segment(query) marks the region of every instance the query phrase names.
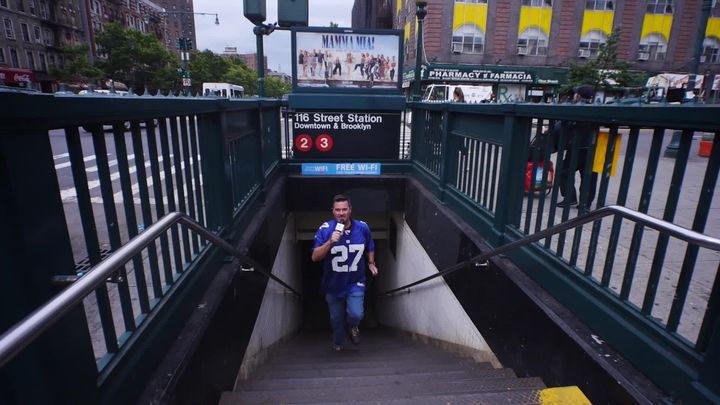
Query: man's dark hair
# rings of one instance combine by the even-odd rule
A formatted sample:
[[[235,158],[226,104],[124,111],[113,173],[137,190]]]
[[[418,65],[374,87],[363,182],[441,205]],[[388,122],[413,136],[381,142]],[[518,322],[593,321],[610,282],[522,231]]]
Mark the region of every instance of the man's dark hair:
[[[340,202],[347,201],[349,206],[353,206],[352,205],[350,198],[347,195],[343,194],[338,194],[333,197],[333,206],[335,202]]]

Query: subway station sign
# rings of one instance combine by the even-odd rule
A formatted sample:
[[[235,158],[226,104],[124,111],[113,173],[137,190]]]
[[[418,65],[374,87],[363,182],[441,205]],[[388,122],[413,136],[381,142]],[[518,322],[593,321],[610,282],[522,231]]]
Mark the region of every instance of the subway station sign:
[[[398,157],[399,150],[400,112],[355,111],[351,112],[325,111],[296,111],[292,116],[293,149],[295,158],[330,159],[394,159]]]

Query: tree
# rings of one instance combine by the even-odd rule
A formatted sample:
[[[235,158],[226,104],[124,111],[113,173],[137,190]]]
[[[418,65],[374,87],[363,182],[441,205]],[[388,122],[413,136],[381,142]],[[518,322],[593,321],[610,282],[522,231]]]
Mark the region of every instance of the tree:
[[[285,94],[289,93],[291,90],[291,86],[287,84],[279,78],[271,76],[267,76],[265,84],[265,96],[270,97],[281,98]]]
[[[329,24],[329,27],[332,28],[338,28],[339,26],[339,24],[331,21]]]
[[[177,56],[165,48],[161,42],[153,35],[130,29],[125,29],[117,23],[110,23],[105,26],[103,31],[97,35],[97,42],[99,49],[106,56],[106,60],[100,60],[95,64],[102,69],[106,78],[124,82],[130,87],[140,89],[147,87],[151,89],[165,89],[178,86],[179,78],[176,69],[179,65]]]
[[[232,60],[218,55],[209,50],[205,50],[191,54],[189,67],[193,80],[193,85],[192,87],[194,92],[199,92],[204,82],[222,82],[225,75],[230,69],[233,64]]]
[[[233,64],[225,74],[222,81],[243,86],[247,95],[252,95],[257,94],[257,76],[255,72],[251,71],[241,64]]]
[[[103,71],[89,62],[89,45],[79,45],[75,46],[70,46],[63,48],[63,52],[65,60],[63,69],[51,69],[50,73],[62,82],[70,82],[83,83],[94,82],[103,77]]]
[[[626,61],[619,61],[617,58],[617,49],[621,34],[621,30],[618,26],[608,38],[607,42],[600,46],[597,58],[591,60],[583,65],[571,64],[568,74],[568,86],[565,90],[570,89],[578,85],[585,84],[590,84],[594,86],[598,89],[606,89],[614,87],[626,87],[641,84],[642,75],[628,70],[634,65]]]

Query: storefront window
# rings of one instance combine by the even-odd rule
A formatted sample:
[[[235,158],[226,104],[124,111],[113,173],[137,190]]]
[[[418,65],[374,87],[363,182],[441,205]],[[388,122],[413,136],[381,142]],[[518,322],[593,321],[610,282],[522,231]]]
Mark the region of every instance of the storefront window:
[[[455,0],[456,3],[481,3],[485,4],[489,1],[487,0]]]
[[[673,10],[672,4],[672,0],[648,0],[646,8],[646,13],[651,14],[672,14]]]
[[[484,48],[484,36],[482,31],[474,24],[464,24],[453,32],[452,41],[452,53],[473,53],[475,54],[482,53]]]

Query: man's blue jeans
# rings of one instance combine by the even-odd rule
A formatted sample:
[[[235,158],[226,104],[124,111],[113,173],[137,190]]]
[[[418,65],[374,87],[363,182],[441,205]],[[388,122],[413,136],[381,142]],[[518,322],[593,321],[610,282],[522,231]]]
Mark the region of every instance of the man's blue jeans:
[[[345,342],[346,333],[346,323],[352,328],[358,326],[364,315],[364,292],[354,292],[349,294],[346,298],[339,298],[332,294],[326,294],[325,298],[328,305],[330,320],[333,331],[333,337],[334,345],[342,346]],[[347,323],[344,315],[347,311]]]

